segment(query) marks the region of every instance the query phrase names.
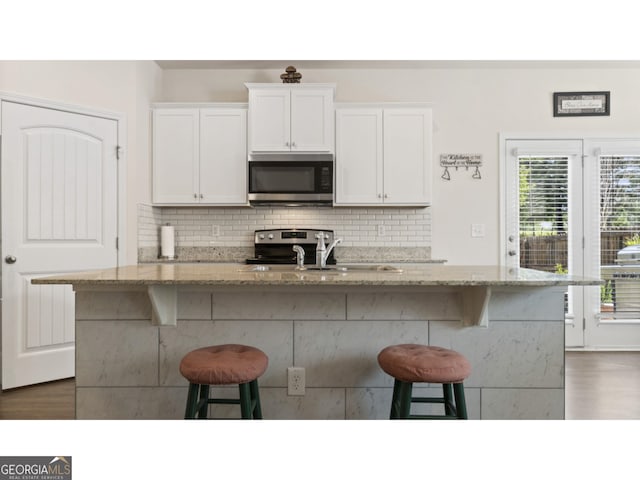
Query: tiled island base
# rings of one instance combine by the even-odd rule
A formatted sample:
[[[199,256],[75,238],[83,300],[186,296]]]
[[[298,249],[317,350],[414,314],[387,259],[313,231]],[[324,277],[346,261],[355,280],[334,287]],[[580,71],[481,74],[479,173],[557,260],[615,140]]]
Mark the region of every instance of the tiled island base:
[[[259,380],[264,417],[270,419],[388,419],[393,382],[378,366],[376,356],[384,346],[399,343],[423,343],[453,349],[465,355],[472,364],[472,373],[464,384],[470,419],[563,419],[564,415],[564,286],[539,287],[493,286],[488,311],[489,327],[463,326],[461,292],[455,287],[383,287],[358,286],[332,287],[238,287],[178,286],[178,326],[153,326],[151,320],[152,310],[146,288],[133,286],[76,287],[76,417],[80,419],[182,419],[187,395],[187,383],[177,369],[182,356],[194,348],[213,344],[240,343],[258,347],[269,356],[269,368]],[[306,391],[304,396],[287,396],[287,368],[292,365],[306,368]],[[239,416],[231,407],[217,406],[215,416]],[[237,388],[227,388],[225,394],[236,396]]]

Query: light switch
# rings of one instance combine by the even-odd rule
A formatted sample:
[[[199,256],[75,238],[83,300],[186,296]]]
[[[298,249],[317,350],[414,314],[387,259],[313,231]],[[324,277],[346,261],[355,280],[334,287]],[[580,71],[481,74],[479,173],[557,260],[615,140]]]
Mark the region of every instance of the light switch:
[[[471,229],[471,236],[474,237],[484,237],[485,235],[485,224],[472,224]]]

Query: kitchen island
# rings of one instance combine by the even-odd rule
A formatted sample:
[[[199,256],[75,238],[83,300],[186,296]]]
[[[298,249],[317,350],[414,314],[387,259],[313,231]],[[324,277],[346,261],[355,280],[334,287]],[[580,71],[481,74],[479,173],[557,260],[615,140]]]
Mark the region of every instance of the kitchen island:
[[[32,280],[39,284],[72,284],[76,294],[76,419],[182,419],[188,386],[177,369],[182,356],[192,349],[210,344],[241,343],[260,347],[269,357],[269,368],[259,380],[265,419],[388,419],[393,381],[377,365],[376,355],[384,346],[400,343],[420,343],[452,348],[468,357],[473,370],[465,385],[469,415],[472,419],[564,419],[564,298],[568,285],[599,285],[601,281],[522,269],[415,264],[399,265],[400,269],[351,265],[345,270],[297,270],[292,266],[270,268],[237,264],[158,264],[132,266]],[[292,365],[306,368],[306,389],[304,397],[287,395],[287,368]],[[217,407],[216,416],[237,416],[230,406]],[[225,387],[224,394],[234,396],[238,389]],[[417,390],[429,391],[433,387],[425,386]]]

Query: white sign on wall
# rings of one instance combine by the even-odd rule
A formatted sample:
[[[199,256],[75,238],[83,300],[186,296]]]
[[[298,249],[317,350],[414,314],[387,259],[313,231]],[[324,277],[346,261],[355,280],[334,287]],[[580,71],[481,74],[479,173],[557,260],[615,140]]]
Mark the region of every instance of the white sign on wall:
[[[469,170],[469,168],[474,168],[474,172],[472,178],[477,179],[481,179],[479,168],[482,164],[482,154],[440,154],[440,166],[445,169],[443,175],[440,177],[446,180],[450,180],[449,168],[454,168],[457,170],[460,168],[465,168],[465,170]]]

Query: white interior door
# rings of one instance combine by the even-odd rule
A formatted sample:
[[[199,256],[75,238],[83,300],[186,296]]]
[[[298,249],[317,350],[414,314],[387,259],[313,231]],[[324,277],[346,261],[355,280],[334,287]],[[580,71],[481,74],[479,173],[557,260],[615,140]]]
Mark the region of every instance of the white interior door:
[[[2,234],[2,385],[4,389],[74,376],[74,295],[70,286],[50,286],[30,285],[31,278],[89,269],[115,267],[117,263],[117,120],[3,101],[1,106],[2,144],[1,156],[2,166],[1,188]]]

